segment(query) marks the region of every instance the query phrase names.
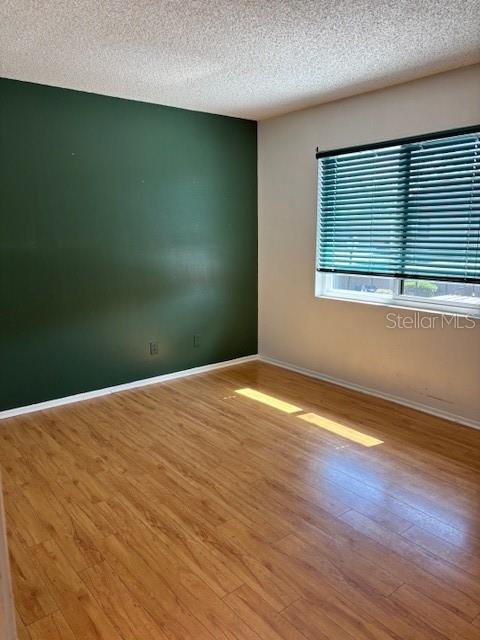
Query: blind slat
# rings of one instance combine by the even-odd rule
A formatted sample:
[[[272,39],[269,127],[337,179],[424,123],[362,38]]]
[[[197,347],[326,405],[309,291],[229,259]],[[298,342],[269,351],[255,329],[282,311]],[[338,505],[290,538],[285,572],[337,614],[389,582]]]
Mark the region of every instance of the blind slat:
[[[474,283],[480,283],[480,129],[474,132],[386,146],[319,157],[318,206],[318,270],[333,272],[410,278],[449,279]]]

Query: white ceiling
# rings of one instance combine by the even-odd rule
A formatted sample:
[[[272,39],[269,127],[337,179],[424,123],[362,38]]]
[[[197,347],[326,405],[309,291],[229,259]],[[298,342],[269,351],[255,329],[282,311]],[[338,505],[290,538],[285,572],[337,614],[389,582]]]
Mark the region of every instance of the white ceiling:
[[[480,0],[107,0],[0,0],[0,76],[214,113],[259,119],[409,80],[480,61]]]

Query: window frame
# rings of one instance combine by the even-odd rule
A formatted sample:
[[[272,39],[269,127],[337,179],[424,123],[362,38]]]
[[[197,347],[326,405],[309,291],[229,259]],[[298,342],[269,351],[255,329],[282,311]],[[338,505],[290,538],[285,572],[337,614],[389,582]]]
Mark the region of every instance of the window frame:
[[[393,295],[379,294],[362,291],[336,290],[332,285],[334,275],[350,275],[316,271],[315,286],[315,297],[319,299],[328,299],[391,307],[406,308],[419,311],[433,311],[439,313],[452,314],[480,318],[480,306],[466,303],[447,304],[443,301],[437,301],[419,296],[413,296],[401,293],[402,281],[410,279],[388,278],[393,281]]]
[[[318,266],[319,244],[317,239],[315,247],[315,298],[340,300],[360,303],[411,309],[421,311],[433,311],[439,313],[465,315],[476,318],[480,318],[480,307],[474,304],[464,303],[447,304],[443,301],[430,300],[420,296],[413,296],[402,293],[402,283],[415,278],[406,278],[391,276],[380,276],[390,279],[393,284],[393,295],[378,294],[362,291],[336,290],[332,285],[334,275],[363,275],[368,278],[370,274],[353,274],[338,272],[319,271]],[[317,175],[317,198],[318,200],[319,159],[323,157],[377,149],[385,147],[425,141],[433,139],[477,132],[480,128],[480,124],[428,133],[390,140],[384,140],[372,143],[321,151],[316,147]],[[318,239],[318,202],[317,200],[316,219],[316,227]],[[442,281],[441,277],[436,280]]]

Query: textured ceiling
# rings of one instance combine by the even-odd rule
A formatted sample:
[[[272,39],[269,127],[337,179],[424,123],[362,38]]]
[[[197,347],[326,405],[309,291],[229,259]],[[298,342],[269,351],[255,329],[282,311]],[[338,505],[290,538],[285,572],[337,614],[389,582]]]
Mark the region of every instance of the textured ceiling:
[[[259,119],[480,61],[480,0],[76,0],[0,0],[0,76],[203,111]]]

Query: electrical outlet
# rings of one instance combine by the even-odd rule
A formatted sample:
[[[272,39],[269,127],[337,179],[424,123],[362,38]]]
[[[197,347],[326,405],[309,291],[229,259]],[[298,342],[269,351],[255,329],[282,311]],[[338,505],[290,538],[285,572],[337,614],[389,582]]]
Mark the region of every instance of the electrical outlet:
[[[195,334],[193,337],[193,347],[198,348],[196,347],[200,347],[200,336],[199,334]]]
[[[158,344],[158,342],[150,342],[149,346],[150,350],[150,355],[158,355],[159,351]]]

